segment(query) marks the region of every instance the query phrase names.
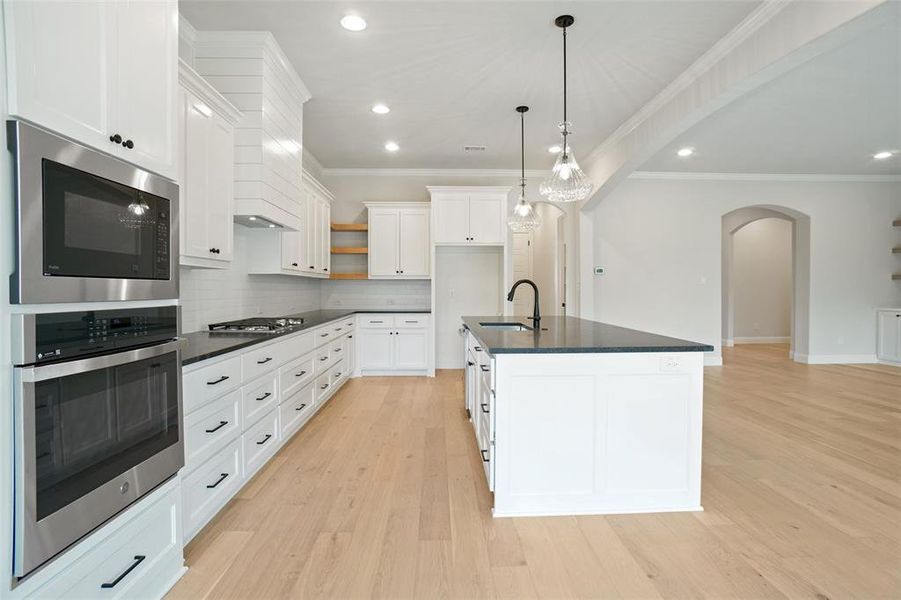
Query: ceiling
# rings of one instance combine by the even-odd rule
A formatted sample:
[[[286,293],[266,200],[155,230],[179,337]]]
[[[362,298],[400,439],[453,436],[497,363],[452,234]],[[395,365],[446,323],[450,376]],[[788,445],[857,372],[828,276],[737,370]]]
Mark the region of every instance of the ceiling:
[[[724,107],[680,136],[645,164],[640,170],[725,173],[901,175],[901,153],[881,162],[872,158],[873,153],[884,150],[901,151],[901,9],[895,7],[894,20],[813,59]],[[689,158],[679,158],[675,153],[681,147],[694,147],[697,153]]]
[[[526,169],[549,168],[555,158],[546,149],[559,140],[556,125],[562,118],[562,40],[552,19],[567,12],[577,19],[568,32],[569,90],[569,118],[573,123],[571,145],[578,156],[584,156],[758,6],[760,1],[601,1],[595,2],[489,1],[324,2],[227,0],[180,0],[180,12],[199,30],[271,30],[314,97],[304,106],[304,144],[326,168],[518,168],[520,162],[518,105],[526,103]],[[347,13],[357,13],[368,21],[368,29],[357,34],[343,30],[337,22]],[[391,113],[380,117],[369,110],[376,101],[390,105]],[[397,141],[401,150],[393,155],[382,148],[387,140]],[[464,153],[463,145],[486,145],[485,152]]]

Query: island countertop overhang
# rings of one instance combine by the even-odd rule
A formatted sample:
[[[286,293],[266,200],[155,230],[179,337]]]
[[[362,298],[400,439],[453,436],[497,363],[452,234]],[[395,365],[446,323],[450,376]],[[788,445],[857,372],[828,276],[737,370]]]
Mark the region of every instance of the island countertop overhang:
[[[714,346],[574,317],[558,316],[542,317],[539,330],[525,331],[494,330],[484,327],[479,323],[522,323],[530,326],[530,318],[510,316],[463,316],[462,320],[465,328],[469,330],[489,354],[588,353],[641,353],[664,352],[711,352]]]

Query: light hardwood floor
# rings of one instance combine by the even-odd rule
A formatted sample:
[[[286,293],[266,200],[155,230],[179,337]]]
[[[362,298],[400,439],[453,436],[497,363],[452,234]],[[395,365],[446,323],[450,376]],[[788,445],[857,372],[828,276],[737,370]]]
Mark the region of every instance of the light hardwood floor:
[[[350,381],[185,550],[189,570],[169,598],[546,598],[850,598],[901,598],[901,369],[884,366],[807,366],[789,362],[784,345],[756,345],[726,349],[725,366],[705,370],[703,512],[619,516],[494,519],[471,426],[463,417],[461,372],[441,372],[437,378],[368,378]]]

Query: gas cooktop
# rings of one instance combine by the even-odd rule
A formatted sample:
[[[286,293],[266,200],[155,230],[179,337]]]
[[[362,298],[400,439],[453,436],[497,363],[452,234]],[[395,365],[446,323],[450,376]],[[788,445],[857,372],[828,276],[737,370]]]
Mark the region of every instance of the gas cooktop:
[[[303,318],[273,318],[259,317],[218,323],[209,325],[210,332],[215,333],[258,333],[269,334],[280,333],[303,324],[304,322]]]

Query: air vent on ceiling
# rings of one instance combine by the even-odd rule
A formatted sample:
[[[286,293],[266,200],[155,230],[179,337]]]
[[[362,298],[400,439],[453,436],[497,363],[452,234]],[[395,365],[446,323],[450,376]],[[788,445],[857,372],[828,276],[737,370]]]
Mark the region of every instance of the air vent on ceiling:
[[[463,148],[464,152],[483,152],[487,150],[487,147],[483,145],[465,145]]]

